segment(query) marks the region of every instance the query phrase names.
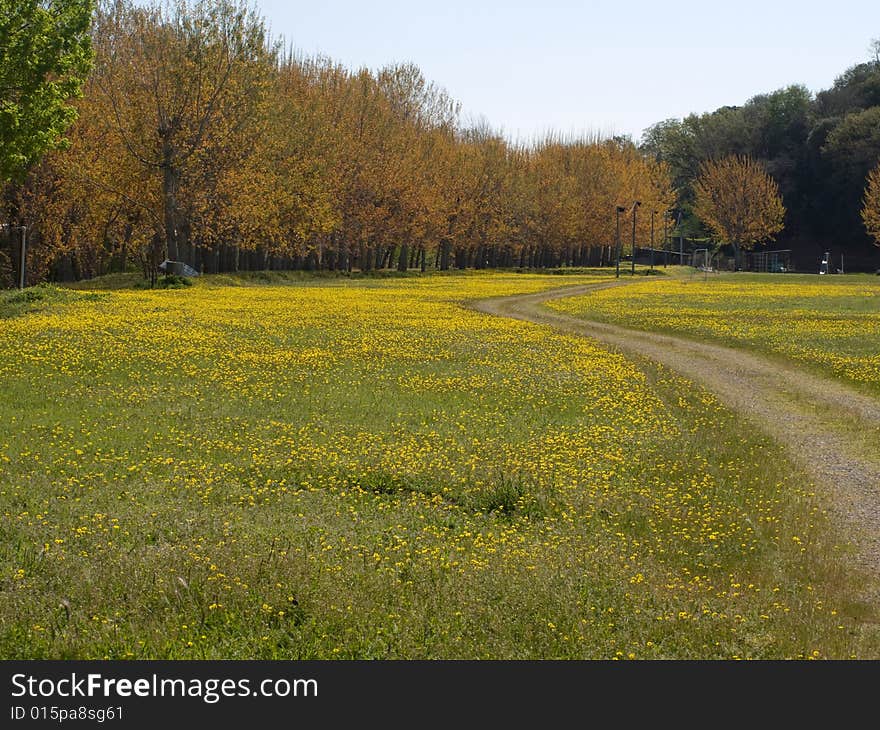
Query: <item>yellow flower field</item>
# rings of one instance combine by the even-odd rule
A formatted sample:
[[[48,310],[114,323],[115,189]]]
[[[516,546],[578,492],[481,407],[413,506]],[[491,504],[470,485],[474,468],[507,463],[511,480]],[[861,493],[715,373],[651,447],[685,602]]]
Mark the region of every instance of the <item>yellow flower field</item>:
[[[590,282],[591,277],[487,274],[266,286],[200,286],[179,291],[70,292],[31,313],[2,320],[0,338],[0,655],[4,658],[599,658],[842,657],[875,655],[875,639],[862,628],[863,611],[837,567],[847,548],[831,530],[807,483],[770,440],[750,432],[709,394],[659,368],[636,364],[589,341],[462,307],[470,299]]]
[[[648,280],[589,296],[555,301],[549,305],[558,311],[579,316],[587,316],[648,330],[673,332],[712,339],[735,346],[745,345],[786,357],[880,392],[880,278],[868,276],[756,276],[738,275]]]

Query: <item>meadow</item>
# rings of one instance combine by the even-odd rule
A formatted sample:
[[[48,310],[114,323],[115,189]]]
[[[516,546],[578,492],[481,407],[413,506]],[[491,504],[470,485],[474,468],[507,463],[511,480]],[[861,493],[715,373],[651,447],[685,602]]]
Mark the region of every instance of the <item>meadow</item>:
[[[794,361],[825,375],[829,375],[874,393],[880,393],[880,277],[868,275],[825,276],[793,275],[757,275],[738,273],[653,278],[617,289],[598,292],[593,296],[554,301],[549,306],[558,311],[645,330],[666,332],[710,340],[736,347],[746,347]]]
[[[880,655],[872,609],[859,599],[860,577],[847,568],[847,536],[834,533],[809,481],[786,460],[778,444],[749,428],[707,392],[651,363],[633,361],[586,339],[472,311],[462,305],[471,300],[602,280],[599,272],[565,277],[507,273],[234,286],[228,277],[168,291],[81,291],[44,289],[32,295],[7,295],[0,336],[0,653],[3,659],[402,658],[875,658]],[[588,298],[593,303],[640,292],[641,284]]]

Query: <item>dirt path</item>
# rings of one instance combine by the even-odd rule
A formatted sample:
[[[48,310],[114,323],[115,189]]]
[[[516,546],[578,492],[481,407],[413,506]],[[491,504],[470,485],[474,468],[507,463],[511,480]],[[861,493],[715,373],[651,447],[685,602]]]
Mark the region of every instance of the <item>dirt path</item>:
[[[798,367],[733,348],[590,321],[555,312],[540,305],[548,301],[586,294],[623,283],[615,281],[609,284],[588,285],[532,294],[474,302],[471,306],[482,312],[550,326],[571,333],[594,338],[627,354],[641,356],[668,367],[711,390],[727,406],[746,416],[787,448],[793,461],[801,465],[823,491],[831,514],[853,539],[861,565],[880,579],[880,401],[856,391],[843,384],[808,373]]]

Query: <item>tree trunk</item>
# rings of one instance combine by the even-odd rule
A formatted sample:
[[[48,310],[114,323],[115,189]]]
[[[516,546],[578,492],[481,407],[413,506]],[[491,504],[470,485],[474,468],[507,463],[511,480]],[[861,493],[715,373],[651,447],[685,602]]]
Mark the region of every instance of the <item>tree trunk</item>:
[[[125,225],[123,237],[119,253],[118,265],[120,272],[125,272],[127,264],[128,246],[133,234],[133,227],[130,222]]]
[[[441,245],[440,271],[448,271],[450,267],[450,254],[451,244],[448,240],[444,240]]]
[[[163,195],[166,253],[170,260],[178,260],[179,253],[177,236],[176,205],[177,174],[173,164],[173,148],[167,140],[163,145]]]

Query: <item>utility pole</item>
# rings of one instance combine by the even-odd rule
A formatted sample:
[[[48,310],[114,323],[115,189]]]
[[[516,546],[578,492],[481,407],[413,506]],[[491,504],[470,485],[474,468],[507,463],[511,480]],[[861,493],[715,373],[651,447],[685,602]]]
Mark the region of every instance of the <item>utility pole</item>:
[[[636,214],[637,208],[641,205],[641,201],[634,201],[632,209],[632,254],[631,275],[634,276],[635,272],[636,242]]]
[[[664,229],[663,247],[664,255],[664,268],[667,268],[668,264],[668,242],[669,244],[668,226],[670,211],[666,210],[663,215]]]
[[[680,254],[680,265],[684,265],[683,252],[683,243],[684,239],[683,232],[681,225],[682,221],[682,212],[679,208],[677,216],[677,226],[679,230]]]
[[[619,278],[620,274],[621,239],[620,224],[620,214],[626,210],[621,206],[617,206],[616,209],[616,278]]]
[[[653,272],[654,265],[655,227],[655,216],[657,212],[656,210],[651,210],[651,241],[650,264],[650,268]]]

